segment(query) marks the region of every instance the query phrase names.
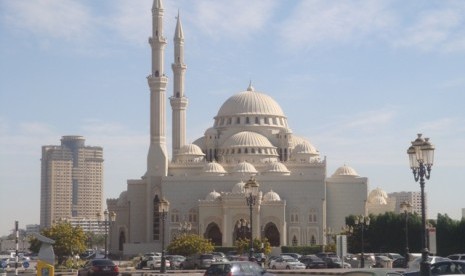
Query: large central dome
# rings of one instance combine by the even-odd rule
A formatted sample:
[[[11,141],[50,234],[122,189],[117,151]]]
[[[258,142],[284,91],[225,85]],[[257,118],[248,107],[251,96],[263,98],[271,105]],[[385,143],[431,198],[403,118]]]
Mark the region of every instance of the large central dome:
[[[242,115],[268,115],[281,117],[285,117],[285,116],[281,108],[276,101],[269,96],[260,92],[256,92],[252,86],[249,86],[247,90],[234,95],[224,102],[224,103],[219,110],[217,117],[222,117]]]

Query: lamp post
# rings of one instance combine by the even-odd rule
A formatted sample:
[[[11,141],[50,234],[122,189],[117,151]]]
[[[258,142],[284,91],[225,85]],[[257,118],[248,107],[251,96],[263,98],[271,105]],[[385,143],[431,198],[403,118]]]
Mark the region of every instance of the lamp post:
[[[409,158],[410,168],[411,168],[416,182],[420,181],[421,195],[422,225],[421,238],[422,236],[422,259],[420,265],[420,275],[425,276],[431,274],[430,269],[430,264],[428,261],[428,255],[426,226],[425,201],[424,189],[425,183],[425,178],[429,180],[432,165],[433,165],[435,147],[429,142],[429,138],[422,138],[422,134],[418,134],[418,136],[411,144],[407,151]]]
[[[162,198],[159,203],[159,211],[161,223],[161,227],[162,253],[161,260],[160,273],[166,273],[166,269],[165,248],[165,223],[167,215],[168,206],[168,202],[163,198]]]
[[[409,213],[411,212],[412,206],[409,201],[402,201],[400,205],[400,211],[404,213],[405,221],[405,246],[406,244],[405,251],[405,265],[406,269],[408,267],[409,257],[409,251],[408,232],[408,221]]]
[[[361,216],[356,217],[355,221],[355,225],[360,227],[361,231],[361,254],[360,267],[363,268],[364,268],[365,259],[364,258],[364,230],[369,226],[370,222],[370,218],[367,216],[359,215]]]
[[[109,250],[111,253],[112,249],[112,245],[111,240],[113,239],[111,239],[113,231],[112,233],[112,225],[116,220],[116,213],[114,211],[110,211],[112,212],[109,212],[109,226],[108,224],[110,236],[109,245]]]
[[[249,207],[250,215],[250,248],[249,259],[252,260],[254,251],[253,246],[253,216],[252,214],[253,210],[253,206],[256,204],[259,192],[259,185],[253,177],[251,177],[246,183],[244,187],[245,189],[246,198],[246,202]]]

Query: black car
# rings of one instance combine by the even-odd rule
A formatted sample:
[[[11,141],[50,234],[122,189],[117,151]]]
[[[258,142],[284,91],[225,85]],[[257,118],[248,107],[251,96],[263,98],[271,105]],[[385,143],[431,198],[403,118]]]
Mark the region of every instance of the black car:
[[[300,257],[299,261],[305,264],[307,269],[322,268],[327,268],[327,263],[315,255],[305,255],[301,257]]]
[[[84,266],[78,270],[78,276],[117,276],[119,273],[119,268],[112,260],[108,259],[93,259],[86,262]]]
[[[274,274],[269,273],[255,262],[245,261],[229,261],[231,262],[226,262],[212,263],[209,268],[206,269],[204,276],[274,276]]]
[[[440,275],[461,274],[465,274],[465,261],[453,260],[449,260],[451,261],[441,261],[431,264],[431,275],[435,276],[436,275]],[[408,272],[404,273],[404,276],[420,276],[420,271],[415,271],[411,272]]]

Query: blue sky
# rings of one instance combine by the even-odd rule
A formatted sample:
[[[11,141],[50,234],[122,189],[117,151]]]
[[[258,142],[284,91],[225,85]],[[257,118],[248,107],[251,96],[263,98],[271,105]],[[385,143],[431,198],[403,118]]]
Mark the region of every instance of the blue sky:
[[[232,95],[246,89],[251,79],[255,89],[273,97],[282,107],[295,134],[308,138],[328,161],[328,176],[345,163],[362,175],[369,178],[370,190],[379,187],[387,192],[419,191],[419,184],[414,182],[408,163],[406,150],[417,133],[424,133],[436,147],[436,156],[431,178],[426,185],[430,218],[445,213],[455,219],[460,218],[463,204],[465,161],[465,1],[324,1],[173,0],[165,1],[166,72],[172,81],[173,37],[176,15],[179,8],[185,36],[186,95],[189,99],[187,114],[188,142],[192,142],[211,126],[221,104]],[[139,179],[145,172],[149,138],[149,92],[146,77],[150,72],[150,48],[147,41],[151,33],[151,1],[34,0],[24,1],[2,0],[0,4],[0,207],[2,213],[0,235],[9,233],[18,219],[21,227],[39,222],[41,145],[59,145],[62,135],[84,135],[87,145],[103,146],[105,161],[105,197],[116,198],[126,187],[126,179]],[[170,108],[168,108],[168,133],[170,133]],[[169,83],[168,96],[173,92]]]

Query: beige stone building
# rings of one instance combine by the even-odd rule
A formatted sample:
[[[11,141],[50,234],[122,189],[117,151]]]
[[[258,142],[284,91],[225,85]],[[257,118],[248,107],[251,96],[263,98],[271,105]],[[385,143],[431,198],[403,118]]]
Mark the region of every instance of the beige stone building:
[[[54,221],[76,218],[95,218],[97,213],[102,213],[103,193],[103,151],[102,147],[86,146],[84,137],[80,136],[63,136],[61,140],[61,145],[50,145],[42,147],[41,170],[40,228],[50,227]]]
[[[152,36],[149,40],[152,56],[152,70],[147,78],[150,91],[150,146],[148,152],[146,173],[142,178],[127,180],[127,189],[120,194],[119,198],[106,200],[110,212],[116,212],[116,221],[111,225],[110,249],[113,253],[136,254],[151,251],[160,251],[163,238],[166,244],[178,233],[180,223],[190,223],[190,231],[211,239],[216,245],[233,246],[235,240],[244,235],[242,225],[252,226],[252,233],[246,232],[256,238],[267,237],[273,246],[325,244],[324,228],[340,229],[345,225],[345,217],[352,214],[365,214],[368,189],[368,179],[360,176],[351,168],[344,165],[327,178],[327,161],[307,138],[297,135],[291,130],[286,115],[277,102],[266,94],[255,89],[250,82],[246,89],[230,97],[220,107],[211,127],[205,130],[204,135],[190,144],[186,143],[186,121],[188,101],[184,89],[184,77],[187,67],[184,61],[184,35],[180,17],[178,15],[174,38],[173,87],[172,96],[166,99],[166,86],[169,81],[164,69],[164,49],[167,42],[163,32],[163,20],[164,8],[161,0],[155,0],[152,9]],[[259,194],[252,210],[252,221],[250,225],[250,210],[246,202],[245,184],[252,176],[259,185]],[[166,106],[169,99],[172,110],[172,149],[169,157],[166,141]],[[164,226],[157,206],[162,198],[170,203]]]

